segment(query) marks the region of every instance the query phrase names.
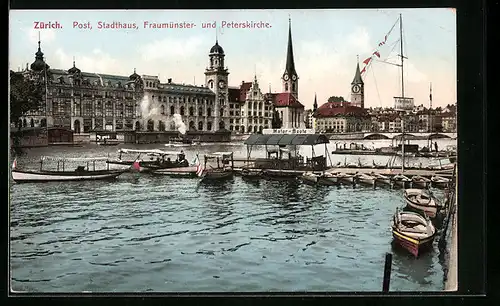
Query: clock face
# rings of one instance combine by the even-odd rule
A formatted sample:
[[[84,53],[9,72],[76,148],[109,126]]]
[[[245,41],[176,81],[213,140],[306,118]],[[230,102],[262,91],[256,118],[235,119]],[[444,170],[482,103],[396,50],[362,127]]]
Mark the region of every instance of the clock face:
[[[287,81],[289,80],[289,77],[286,73],[284,76],[284,80]]]
[[[297,79],[296,75],[293,75],[292,78],[294,81]]]
[[[360,89],[361,88],[357,85],[354,85],[352,89],[354,93],[359,93]]]
[[[223,81],[219,81],[219,88],[222,88],[220,89],[224,88],[225,84],[225,82]]]

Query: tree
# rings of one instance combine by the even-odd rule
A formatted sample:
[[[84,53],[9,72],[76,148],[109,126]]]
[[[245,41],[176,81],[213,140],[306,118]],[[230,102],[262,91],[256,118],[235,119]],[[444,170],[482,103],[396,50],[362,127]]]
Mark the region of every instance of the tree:
[[[10,73],[10,122],[16,123],[30,111],[38,111],[42,105],[43,99],[43,84],[37,82],[26,78],[22,75],[11,70]]]
[[[331,96],[328,100],[328,102],[346,102],[342,96]]]
[[[42,105],[44,89],[43,83],[28,79],[21,74],[10,70],[10,122],[15,123],[19,130],[23,127],[19,123],[22,117],[31,111],[38,111]],[[19,144],[22,134],[18,132],[13,134],[13,148],[16,154],[21,154],[22,152],[17,148]]]

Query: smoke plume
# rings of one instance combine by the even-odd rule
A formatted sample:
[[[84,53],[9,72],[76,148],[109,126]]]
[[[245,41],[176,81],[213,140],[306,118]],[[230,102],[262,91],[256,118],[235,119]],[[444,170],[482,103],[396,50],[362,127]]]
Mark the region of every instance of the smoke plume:
[[[176,128],[182,135],[186,134],[186,126],[184,122],[183,123],[182,118],[180,114],[174,114],[173,116],[173,120]]]

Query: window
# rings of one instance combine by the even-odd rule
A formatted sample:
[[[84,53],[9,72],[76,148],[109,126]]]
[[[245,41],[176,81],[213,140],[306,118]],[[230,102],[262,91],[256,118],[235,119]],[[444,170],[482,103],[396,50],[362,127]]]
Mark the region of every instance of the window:
[[[193,107],[189,107],[189,116],[194,116],[194,108]]]
[[[203,111],[201,107],[198,109],[198,116],[203,116]],[[199,130],[201,130],[200,128]]]
[[[109,100],[107,103],[106,101],[105,108],[105,116],[108,117],[112,117],[113,115],[113,106],[111,102]]]
[[[165,106],[163,105],[161,105],[161,114],[164,115],[165,113]]]
[[[183,116],[184,116],[184,112],[185,114],[184,110],[184,106],[181,106],[180,111],[180,115]]]
[[[208,108],[207,111],[207,115],[208,117],[212,116],[212,112],[211,108]],[[207,130],[212,130],[210,129],[209,129]]]
[[[174,115],[175,113],[175,108],[176,107],[172,106],[170,108],[170,115]]]
[[[198,130],[201,130],[199,131],[203,130],[203,123],[204,122],[200,121],[198,123]]]
[[[73,107],[74,105],[74,116],[80,116],[81,114],[81,104],[79,100],[77,101],[75,101]]]

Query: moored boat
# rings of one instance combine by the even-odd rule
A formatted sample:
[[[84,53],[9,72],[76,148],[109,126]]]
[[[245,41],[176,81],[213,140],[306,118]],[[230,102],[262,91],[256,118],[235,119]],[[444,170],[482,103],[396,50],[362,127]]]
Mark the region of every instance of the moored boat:
[[[433,187],[438,188],[444,188],[448,187],[450,183],[450,179],[443,177],[435,175],[431,177],[431,183]]]
[[[404,189],[404,198],[407,205],[408,206],[413,209],[423,213],[431,218],[435,218],[440,208],[435,198],[427,191],[423,189],[418,189],[413,188],[409,189]]]
[[[398,175],[393,176],[391,180],[393,184],[393,186],[404,188],[411,182],[411,179],[401,174],[396,174]]]
[[[430,219],[423,216],[415,212],[401,211],[398,208],[392,219],[392,227],[393,241],[408,251],[416,257],[426,250],[431,248],[437,231]]]
[[[333,173],[326,172],[319,176],[317,183],[320,185],[338,185],[339,181],[337,174]]]
[[[355,176],[354,174],[340,173],[338,175],[337,173],[338,180],[340,183],[345,184],[353,185],[355,182]]]
[[[242,178],[247,179],[259,179],[261,178],[263,174],[261,169],[249,169],[245,168],[241,171],[240,175],[241,173]]]
[[[421,188],[426,188],[430,187],[430,183],[431,183],[430,179],[426,178],[422,176],[416,175],[411,178],[412,183],[412,187]]]
[[[373,186],[375,184],[376,178],[375,176],[363,173],[361,173],[356,175],[356,178],[360,184]]]
[[[380,184],[390,186],[391,184],[391,178],[388,176],[387,176],[380,174],[374,174],[376,181],[377,184]]]
[[[219,181],[222,180],[232,178],[234,174],[233,167],[234,169],[234,161],[232,152],[217,152],[213,153],[204,155],[204,166],[198,165],[197,175],[201,178],[201,182]],[[214,162],[214,166],[210,165]],[[207,169],[207,165],[209,166]]]
[[[178,152],[174,151],[164,151],[156,149],[147,150],[125,149],[120,149],[118,152],[118,158],[106,161],[110,164],[127,166],[131,166],[135,161],[135,154],[144,155],[146,156],[139,161],[140,166],[139,171],[142,172],[148,171],[150,172],[155,170],[173,168],[188,167],[189,163],[186,159],[183,151]],[[129,154],[133,154],[128,157],[122,158],[123,156]]]
[[[320,176],[321,175],[316,174],[312,172],[305,172],[300,176],[300,180],[305,184],[312,185],[316,185]]]
[[[125,172],[130,169],[109,169],[109,166],[105,169],[100,170],[95,168],[96,161],[104,161],[108,159],[104,158],[70,158],[62,159],[46,157],[42,157],[39,170],[26,170],[13,167],[11,174],[12,174],[12,178],[16,183],[35,182],[64,181],[100,180],[113,179]],[[57,161],[57,170],[43,170],[43,161],[51,159]],[[69,170],[67,163],[68,161],[81,162],[86,162],[86,166],[79,165],[73,170]],[[89,166],[92,165],[92,170]]]

